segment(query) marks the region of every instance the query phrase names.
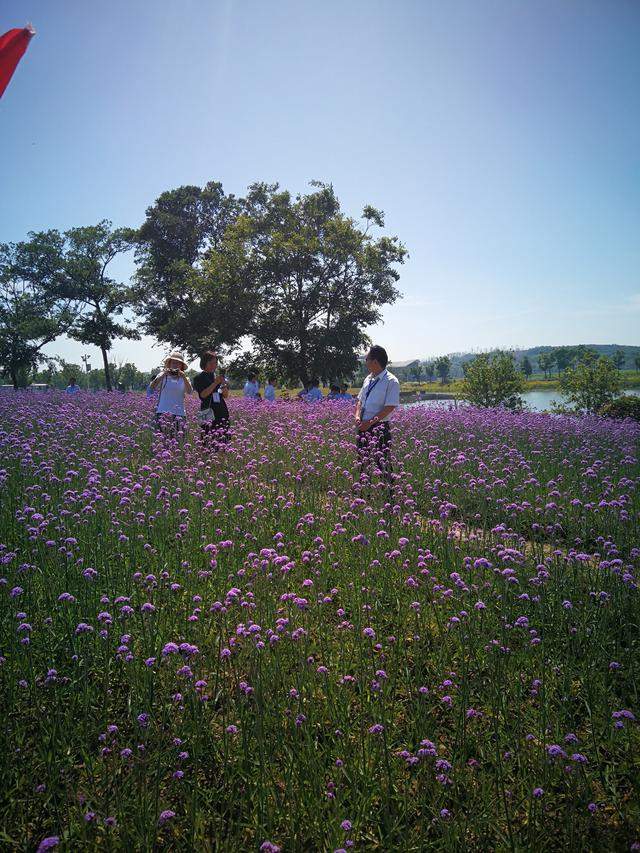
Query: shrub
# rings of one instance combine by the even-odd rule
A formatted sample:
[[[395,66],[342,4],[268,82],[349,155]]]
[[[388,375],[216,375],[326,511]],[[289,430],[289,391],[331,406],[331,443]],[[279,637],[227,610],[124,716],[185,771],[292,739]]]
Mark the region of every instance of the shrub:
[[[515,410],[522,407],[522,399],[520,395],[524,386],[523,376],[517,368],[512,355],[508,353],[499,351],[492,353],[482,353],[463,366],[465,376],[460,394],[462,398],[467,400],[473,405],[484,408],[501,407]]]
[[[569,405],[577,412],[585,412],[596,413],[606,404],[612,401],[619,392],[620,388],[620,374],[610,359],[602,357],[595,361],[582,361],[574,367],[570,367],[560,375],[560,388]]]
[[[628,395],[623,395],[603,405],[599,410],[599,414],[605,417],[616,418],[618,419],[629,418],[640,422],[640,397]]]

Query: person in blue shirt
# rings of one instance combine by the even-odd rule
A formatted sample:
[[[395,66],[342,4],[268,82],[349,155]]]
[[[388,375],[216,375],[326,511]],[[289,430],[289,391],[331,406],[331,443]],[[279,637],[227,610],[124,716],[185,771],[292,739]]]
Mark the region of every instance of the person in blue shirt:
[[[341,386],[341,399],[347,400],[353,403],[353,395],[349,394],[348,387],[349,387],[347,383],[343,383]]]
[[[329,400],[337,400],[341,399],[340,389],[337,384],[331,384],[329,392],[326,399]]]
[[[248,375],[248,379],[243,388],[243,396],[248,399],[261,400],[259,388],[259,384],[256,373],[253,372]]]
[[[324,396],[319,386],[319,379],[312,379],[310,390],[306,393],[305,398],[307,402],[317,402],[323,400]]]
[[[274,377],[268,377],[267,382],[265,386],[264,393],[265,400],[269,402],[275,402],[276,398],[276,386],[275,388],[276,378]]]
[[[365,360],[369,372],[358,395],[355,414],[357,433],[357,445],[361,463],[361,474],[367,468],[373,457],[388,483],[391,483],[392,471],[390,457],[391,432],[388,419],[400,403],[400,387],[398,379],[387,369],[388,357],[385,349],[377,344],[370,348]]]
[[[79,393],[81,389],[76,383],[76,379],[74,376],[70,376],[69,385],[65,388],[65,393],[70,394],[75,394]]]

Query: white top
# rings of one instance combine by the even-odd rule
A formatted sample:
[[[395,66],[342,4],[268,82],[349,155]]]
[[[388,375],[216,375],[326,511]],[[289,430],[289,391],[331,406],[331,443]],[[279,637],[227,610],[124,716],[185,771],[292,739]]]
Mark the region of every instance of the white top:
[[[247,381],[244,386],[243,393],[244,397],[253,399],[257,399],[259,395],[259,383],[256,381]]]
[[[265,384],[264,395],[266,401],[274,402],[276,398],[276,391],[275,387],[269,383]]]
[[[400,402],[400,385],[398,379],[386,369],[376,376],[370,374],[366,377],[357,398],[361,401],[361,420],[369,420],[377,415],[387,406],[398,406]],[[381,420],[385,421],[389,419],[390,414]]]
[[[181,416],[185,416],[185,408],[184,401],[186,390],[184,381],[182,377],[175,377],[167,376],[162,381],[161,390],[156,412],[160,414],[164,413]]]

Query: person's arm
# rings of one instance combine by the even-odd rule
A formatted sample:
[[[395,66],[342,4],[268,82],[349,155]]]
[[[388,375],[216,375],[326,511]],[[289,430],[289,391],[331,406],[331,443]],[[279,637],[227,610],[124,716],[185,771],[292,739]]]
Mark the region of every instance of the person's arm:
[[[157,375],[152,381],[150,385],[151,389],[155,390],[160,382],[161,382],[166,375],[166,371],[163,371]]]
[[[192,391],[192,387],[189,379],[185,372],[181,371],[181,374],[183,381],[186,393],[190,395]]]
[[[397,407],[394,403],[390,405],[387,405],[374,417],[366,421],[361,421],[359,427],[359,431],[364,431],[372,427],[381,422]]]
[[[221,383],[221,380],[215,378],[213,382],[212,382],[202,390],[198,392],[200,398],[204,400],[216,391]]]
[[[362,420],[363,399],[367,382],[367,380],[365,380],[356,398],[357,402],[356,401],[355,420],[356,424],[359,430]]]

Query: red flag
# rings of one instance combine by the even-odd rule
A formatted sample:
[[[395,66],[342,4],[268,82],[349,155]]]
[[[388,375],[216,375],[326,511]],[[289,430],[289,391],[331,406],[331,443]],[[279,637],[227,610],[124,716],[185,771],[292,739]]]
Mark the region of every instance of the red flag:
[[[30,25],[21,29],[14,29],[10,30],[0,37],[0,96],[1,98],[12,76],[19,61],[25,52],[30,41],[35,31]]]

